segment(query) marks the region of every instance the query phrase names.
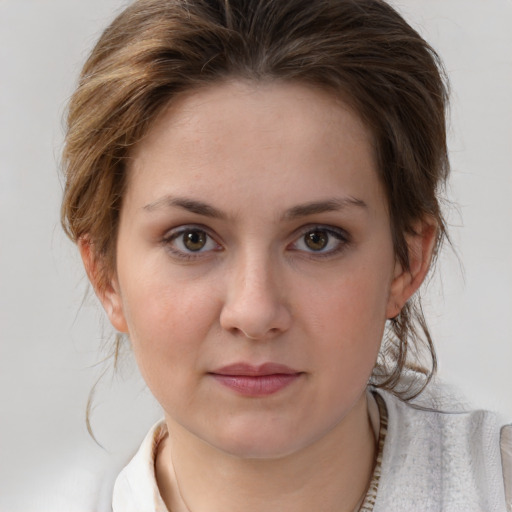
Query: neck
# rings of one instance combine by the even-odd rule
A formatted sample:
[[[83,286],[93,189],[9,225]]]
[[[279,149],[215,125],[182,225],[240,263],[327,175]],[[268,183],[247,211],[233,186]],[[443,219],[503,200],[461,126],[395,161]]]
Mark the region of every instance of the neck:
[[[240,458],[224,452],[206,443],[168,419],[169,436],[160,443],[156,463],[156,475],[161,494],[167,507],[174,512],[236,512],[243,510],[247,512],[259,511],[299,512],[317,510],[328,512],[353,512],[358,506],[367,489],[373,469],[375,453],[375,435],[368,411],[367,395],[365,393],[349,413],[329,432],[311,444],[283,457],[268,459]]]

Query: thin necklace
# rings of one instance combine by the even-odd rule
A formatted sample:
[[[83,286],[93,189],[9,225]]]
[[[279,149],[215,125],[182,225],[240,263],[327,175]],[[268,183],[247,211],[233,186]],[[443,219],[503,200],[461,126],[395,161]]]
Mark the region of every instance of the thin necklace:
[[[181,488],[175,468],[173,457],[173,451],[171,448],[170,453],[171,462],[177,489],[178,490],[178,494],[187,512],[191,512],[190,508],[188,506],[187,502],[186,502],[182,493]],[[168,511],[171,512],[173,511]]]
[[[379,433],[377,447],[377,455],[375,459],[375,465],[371,479],[365,496],[357,512],[372,512],[376,501],[379,484],[381,476],[383,452],[387,432],[388,422],[388,411],[384,400],[378,393],[374,391],[373,394],[378,406],[380,418]]]
[[[381,474],[383,450],[387,432],[388,420],[388,414],[386,405],[382,397],[377,393],[373,391],[373,395],[378,405],[380,419],[379,424],[379,430],[376,454],[375,463],[371,479],[369,485],[355,512],[373,512],[374,507],[376,500]],[[187,512],[192,512],[184,498],[178,478],[175,469],[172,450],[170,452],[172,467],[179,496]]]

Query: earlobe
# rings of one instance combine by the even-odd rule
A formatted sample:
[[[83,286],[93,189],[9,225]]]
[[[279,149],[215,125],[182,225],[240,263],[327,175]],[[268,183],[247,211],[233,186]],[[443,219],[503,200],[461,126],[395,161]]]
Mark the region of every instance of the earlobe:
[[[123,310],[121,297],[117,280],[113,277],[108,275],[101,263],[100,257],[95,253],[93,244],[88,237],[84,236],[79,239],[78,246],[87,275],[94,289],[95,293],[100,301],[111,323],[118,332],[128,333],[127,326]]]
[[[428,218],[420,221],[414,226],[414,234],[406,234],[406,241],[408,249],[409,265],[408,269],[405,268],[397,261],[395,265],[395,273],[391,286],[386,315],[388,319],[394,318],[399,315],[406,302],[419,288],[423,282],[429,270],[432,259],[437,237],[437,224],[434,219]]]

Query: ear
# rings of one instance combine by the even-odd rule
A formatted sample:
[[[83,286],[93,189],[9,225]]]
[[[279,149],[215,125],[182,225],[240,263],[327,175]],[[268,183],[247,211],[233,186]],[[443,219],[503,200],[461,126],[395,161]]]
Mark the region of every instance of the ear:
[[[413,227],[414,233],[405,235],[408,250],[409,264],[409,269],[404,269],[398,260],[395,265],[395,271],[389,296],[386,315],[388,319],[396,317],[400,312],[408,300],[418,289],[424,280],[430,267],[437,236],[437,222],[432,218],[428,217],[416,223]]]
[[[86,272],[97,296],[102,304],[105,311],[111,323],[117,331],[126,333],[128,332],[127,325],[123,309],[121,296],[116,276],[110,276],[102,263],[101,256],[96,253],[93,244],[88,237],[84,236],[79,239],[78,246]]]

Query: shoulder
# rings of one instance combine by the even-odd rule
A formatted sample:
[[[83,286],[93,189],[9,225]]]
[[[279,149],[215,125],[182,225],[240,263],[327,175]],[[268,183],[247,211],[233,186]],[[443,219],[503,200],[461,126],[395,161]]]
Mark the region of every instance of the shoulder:
[[[155,456],[158,445],[168,431],[163,420],[153,426],[147,434],[135,456],[121,472],[117,478],[114,487],[112,501],[112,512],[168,512],[159,493],[155,475]]]
[[[512,424],[502,426],[500,436],[500,445],[502,458],[503,470],[507,508],[508,512],[512,512]]]
[[[452,512],[506,511],[504,489],[504,468],[500,446],[501,432],[508,432],[495,414],[487,411],[467,411],[449,412],[450,408],[441,410],[435,408],[436,400],[428,399],[427,403],[412,405],[405,403],[388,393],[379,391],[386,404],[388,412],[388,430],[383,455],[381,479],[375,512],[387,510],[421,510],[425,512],[437,510]]]

